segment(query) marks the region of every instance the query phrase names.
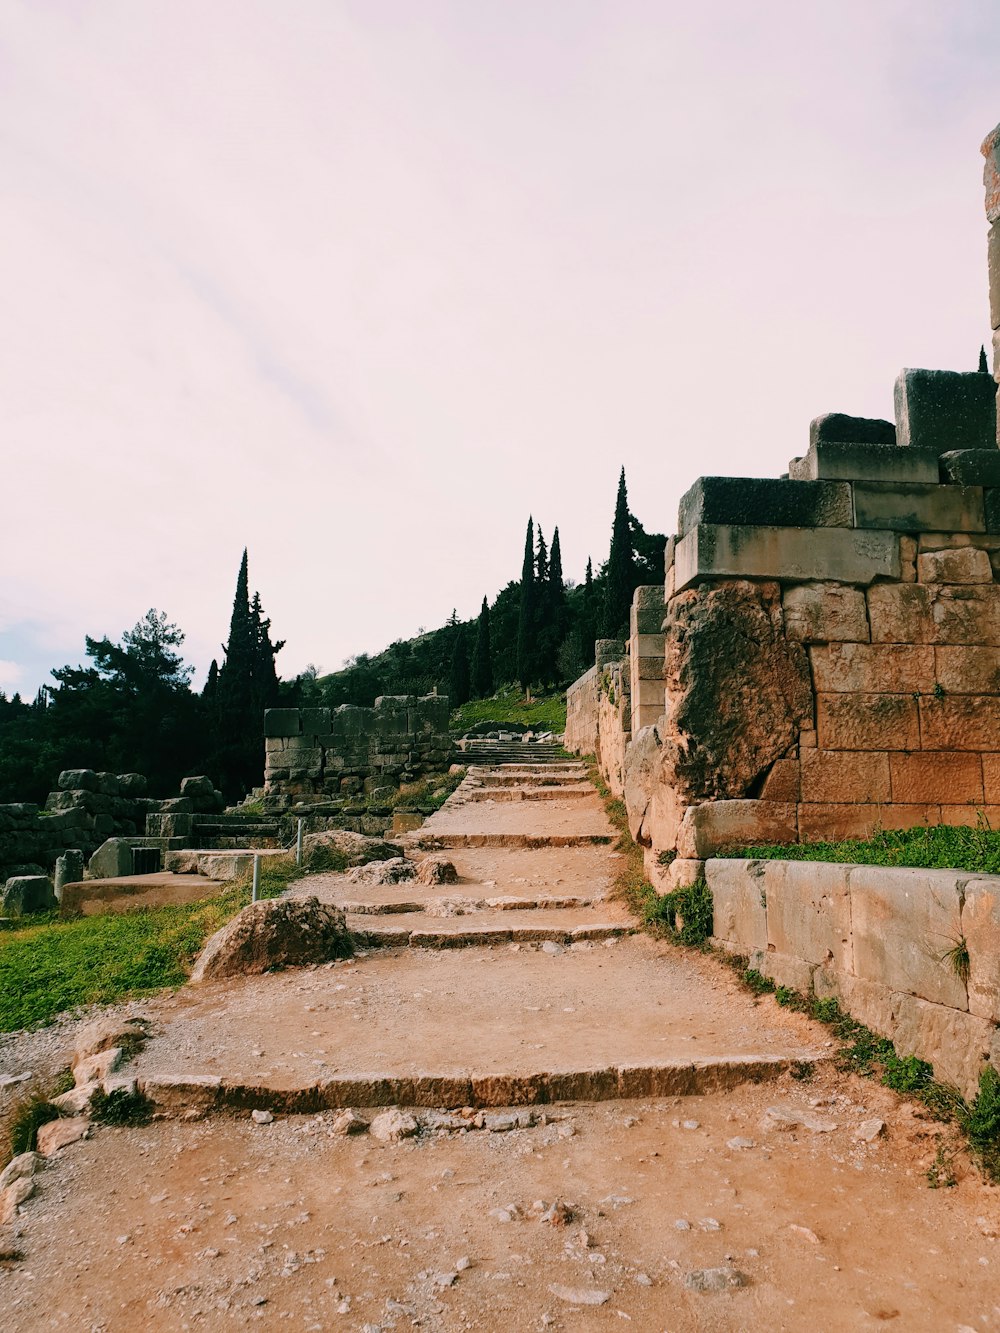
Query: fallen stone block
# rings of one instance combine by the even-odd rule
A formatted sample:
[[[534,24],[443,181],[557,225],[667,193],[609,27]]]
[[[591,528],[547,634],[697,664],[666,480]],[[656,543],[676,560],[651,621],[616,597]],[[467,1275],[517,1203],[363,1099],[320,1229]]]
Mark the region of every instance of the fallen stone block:
[[[52,884],[46,876],[38,875],[23,875],[9,878],[5,883],[0,898],[0,915],[18,917],[49,910],[57,903]]]
[[[0,1226],[6,1226],[10,1224],[16,1219],[20,1205],[28,1200],[35,1193],[35,1181],[30,1178],[18,1178],[0,1192]]]
[[[132,874],[132,849],[130,843],[124,838],[113,837],[107,839],[92,855],[88,864],[88,874],[90,878],[97,879],[117,878]]]
[[[37,1134],[37,1150],[44,1157],[51,1157],[69,1145],[89,1136],[90,1128],[89,1121],[82,1117],[55,1119],[39,1127]]]
[[[30,1178],[43,1166],[44,1160],[37,1152],[25,1152],[13,1158],[0,1173],[0,1191],[4,1190],[17,1180]]]
[[[352,955],[353,946],[343,912],[314,898],[265,900],[249,904],[208,941],[195,964],[191,977],[192,984],[238,975],[253,975],[277,968],[306,965]]]

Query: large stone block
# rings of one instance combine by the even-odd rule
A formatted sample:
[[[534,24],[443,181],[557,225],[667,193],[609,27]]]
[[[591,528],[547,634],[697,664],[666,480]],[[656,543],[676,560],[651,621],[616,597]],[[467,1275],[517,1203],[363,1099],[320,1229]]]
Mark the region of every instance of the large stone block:
[[[901,483],[856,482],[854,486],[854,514],[857,527],[867,529],[890,529],[900,532],[915,532],[923,530],[985,532],[986,524],[982,487]]]
[[[801,777],[800,762],[798,758],[787,757],[776,760],[769,771],[761,787],[760,796],[763,800],[784,803],[797,803],[801,797]]]
[[[645,826],[653,791],[659,776],[662,744],[655,725],[640,730],[626,748],[623,767],[624,787],[624,798],[630,834],[639,845],[650,846],[652,841],[652,831]]]
[[[57,782],[59,789],[64,791],[73,790],[81,790],[96,793],[99,789],[97,773],[89,769],[71,769],[60,772]]]
[[[1000,124],[984,138],[981,151],[985,159],[984,174],[985,206],[987,218],[990,223],[1000,222]]]
[[[948,451],[942,454],[940,459],[942,480],[953,484],[992,487],[1000,486],[1000,449],[993,447],[989,448]]]
[[[813,987],[813,977],[817,964],[809,962],[799,957],[769,950],[755,956],[750,963],[765,977],[773,981],[775,985],[785,987],[804,995],[812,994]]]
[[[966,986],[944,956],[961,935],[961,900],[958,887],[968,877],[960,872],[881,867],[858,867],[852,870],[850,884],[855,974],[935,1003],[962,1010],[968,1009]]]
[[[931,1003],[912,995],[903,995],[899,1001],[896,1026],[893,1039],[898,1054],[904,1057],[913,1055],[933,1065],[935,1079],[954,1087],[966,1098],[973,1098],[978,1090],[979,1076],[989,1055],[994,1032],[993,1025],[985,1020],[939,1003]]]
[[[936,448],[942,452],[968,448],[985,448],[996,445],[996,399],[995,386],[988,377],[976,372],[967,373],[935,370],[903,369],[897,378],[894,391],[897,439],[900,446]]]
[[[655,635],[661,633],[665,610],[665,588],[661,585],[642,585],[635,590],[630,611],[630,626],[632,634],[644,634]]]
[[[1000,754],[994,753],[983,753],[981,756],[983,768],[984,786],[984,800],[987,805],[1000,804]]]
[[[918,580],[922,583],[933,584],[991,584],[993,580],[992,565],[987,551],[973,546],[968,546],[918,554],[917,563]]]
[[[895,1032],[902,995],[883,984],[854,976],[830,966],[820,966],[813,975],[814,991],[818,999],[835,999],[843,1010],[877,1034],[891,1039]]]
[[[675,561],[676,587],[678,592],[703,579],[726,577],[776,578],[801,581],[818,580],[868,585],[877,578],[898,579],[900,572],[898,541],[893,533],[840,528],[809,529],[784,527],[720,526],[702,524],[679,540]]]
[[[904,829],[915,827],[927,827],[939,823],[940,808],[936,805],[913,805],[850,803],[803,803],[798,808],[799,835],[803,842],[836,842],[848,839],[868,840],[877,828]]]
[[[264,716],[264,736],[283,737],[297,736],[301,733],[299,709],[287,708],[285,709],[266,709]]]
[[[796,480],[862,480],[890,483],[937,483],[939,479],[939,451],[935,449],[898,448],[895,443],[886,445],[828,442],[817,442],[811,446],[804,457],[792,460],[789,466],[789,477]]]
[[[923,585],[883,584],[870,589],[868,593],[869,614],[873,642],[926,643],[945,645],[977,645],[1000,646],[1000,585]]]
[[[935,667],[934,648],[928,645],[886,644],[870,644],[849,642],[810,647],[810,653],[815,689],[823,693],[840,693],[855,692],[878,693],[923,692],[932,690],[935,682]]]
[[[798,833],[795,805],[751,799],[710,801],[687,809],[678,832],[677,851],[680,857],[690,859],[706,859],[722,852],[746,846],[795,843]]]
[[[938,750],[991,751],[1000,750],[1000,699],[996,696],[946,695],[942,698],[930,697],[920,699],[920,721],[923,744],[926,748]]]
[[[891,800],[889,754],[876,752],[829,751],[818,749],[808,749],[801,752],[801,800],[810,803],[878,803]]]
[[[892,786],[892,801],[900,803],[982,803],[984,798],[981,760],[977,753],[921,752],[908,754],[896,753],[889,757]]]
[[[817,695],[817,719],[818,747],[822,750],[915,750],[920,748],[920,730],[917,701],[910,694],[866,693],[826,693]]]
[[[858,444],[892,446],[896,445],[895,423],[881,419],[871,419],[839,413],[826,413],[815,418],[810,423],[809,438],[810,446],[827,441]]]
[[[851,527],[853,520],[850,485],[846,482],[748,478],[704,477],[697,480],[680,501],[677,533],[681,538],[700,524],[749,525],[800,528],[829,527]]]
[[[52,884],[46,876],[36,875],[7,878],[0,895],[0,915],[14,917],[18,917],[48,910],[55,905],[56,900]]]
[[[767,948],[767,926],[763,874],[768,862],[739,859],[711,859],[705,863],[705,878],[713,898],[713,934],[716,939],[734,946],[736,951],[746,953]]]
[[[870,638],[865,595],[859,589],[836,583],[808,583],[789,587],[785,590],[783,599],[786,633],[789,638],[801,642],[867,642]]]
[[[131,845],[124,838],[109,838],[96,850],[90,859],[88,867],[89,877],[93,879],[115,878],[130,875],[132,871],[132,854]]]
[[[762,883],[766,903],[767,947],[779,954],[796,957],[812,964],[823,964],[847,971],[852,971],[851,914],[849,887],[850,866],[817,862],[773,861],[765,862]]]
[[[961,935],[968,949],[969,971],[967,986],[969,1010],[971,1014],[1000,1024],[1000,876],[985,876],[968,880],[964,886],[964,899],[961,911]]]

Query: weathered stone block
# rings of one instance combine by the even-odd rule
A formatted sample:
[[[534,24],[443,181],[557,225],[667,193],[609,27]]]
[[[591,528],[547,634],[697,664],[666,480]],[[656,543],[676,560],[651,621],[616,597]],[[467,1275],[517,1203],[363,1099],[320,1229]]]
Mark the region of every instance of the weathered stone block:
[[[856,867],[851,871],[850,884],[855,974],[932,1002],[963,1010],[969,1008],[965,984],[943,957],[951,944],[961,937],[959,884],[967,877],[957,872],[881,867]]]
[[[625,655],[625,647],[621,641],[612,639],[598,639],[595,643],[595,663],[599,671],[604,669],[619,661]]]
[[[757,844],[779,844],[796,842],[798,835],[795,805],[751,799],[711,801],[688,808],[682,820],[677,839],[677,852],[680,857],[690,859],[706,859],[726,850]]]
[[[994,578],[988,551],[969,546],[919,554],[917,561],[918,581],[927,584],[991,584]],[[1000,450],[996,450],[997,455],[1000,460]]]
[[[193,817],[188,814],[152,814],[146,816],[146,835],[150,837],[167,838],[189,836],[192,830]],[[131,873],[131,866],[128,872],[121,873]]]
[[[214,784],[210,778],[204,775],[183,778],[180,784],[180,795],[182,799],[188,799],[195,801],[202,797],[213,797],[215,791]]]
[[[983,766],[984,788],[984,799],[986,804],[1000,804],[1000,754],[994,753],[983,753],[981,757]]]
[[[794,480],[861,480],[891,483],[937,483],[939,479],[939,449],[898,448],[894,443],[889,445],[819,442],[810,447],[806,455],[789,463],[789,475]]]
[[[975,644],[1000,646],[1000,588],[996,585],[901,585],[883,584],[870,589],[868,593],[869,611],[873,642],[928,643],[947,645]]]
[[[985,139],[981,147],[981,151],[985,159],[984,174],[985,204],[987,217],[990,223],[996,223],[1000,218],[1000,124]]]
[[[768,948],[782,955],[798,958],[812,964],[827,964],[845,971],[852,971],[851,914],[848,882],[851,868],[841,864],[773,861],[764,863],[762,886],[765,892]]]
[[[146,795],[148,783],[144,775],[137,773],[118,774],[119,790],[120,794],[132,798],[140,798]]]
[[[858,444],[896,446],[896,432],[894,423],[883,419],[871,419],[839,413],[826,413],[815,418],[810,423],[809,438],[810,446],[827,441]]]
[[[806,961],[799,957],[771,951],[767,951],[762,953],[756,961],[756,968],[761,975],[773,981],[776,986],[783,986],[804,995],[811,995],[813,988],[813,977],[817,964]]]
[[[840,841],[846,839],[868,839],[877,827],[896,829],[935,825],[939,822],[939,807],[935,805],[914,805],[847,803],[803,803],[798,808],[799,833],[802,842],[823,841]]]
[[[767,862],[736,859],[710,859],[705,864],[705,878],[713,898],[713,934],[716,939],[732,944],[738,951],[748,953],[753,950],[767,950],[767,928],[763,874]]]
[[[80,882],[84,876],[85,859],[82,851],[75,849],[68,849],[56,859],[54,886],[54,892],[56,900],[61,902],[63,887],[68,883]]]
[[[985,876],[968,880],[964,886],[964,899],[961,911],[961,937],[965,939],[969,958],[969,973],[967,985],[969,1012],[979,1017],[1000,1024],[1000,882],[999,876]]]
[[[328,733],[331,728],[331,712],[329,708],[320,707],[299,708],[300,727],[303,734],[313,734]]]
[[[818,999],[835,999],[843,1010],[879,1035],[891,1038],[895,1031],[899,1006],[903,996],[882,984],[854,976],[830,966],[820,966],[813,975],[814,991]]]
[[[0,895],[0,915],[16,917],[49,910],[56,902],[52,884],[46,876],[17,876],[7,879]]]
[[[983,802],[982,766],[979,755],[970,753],[943,753],[921,752],[910,754],[892,754],[890,760],[893,801],[903,803],[960,803]]]
[[[665,589],[662,585],[644,585],[635,589],[630,614],[630,626],[632,634],[644,634],[655,635],[661,632],[665,611]]]
[[[800,762],[798,758],[783,758],[775,761],[767,775],[762,786],[760,794],[762,800],[786,803],[795,803],[800,800],[801,792]]]
[[[123,838],[109,838],[96,849],[89,862],[88,873],[90,878],[112,878],[130,875],[132,871],[132,854],[130,844]]]
[[[922,692],[932,690],[935,682],[934,648],[928,645],[884,644],[871,644],[849,642],[810,647],[810,654],[816,692],[829,693],[863,692],[878,693]]]
[[[914,750],[920,748],[920,731],[917,702],[911,694],[853,693],[847,694],[827,693],[817,695],[817,717],[818,745],[820,750]]]
[[[791,639],[803,642],[867,642],[870,636],[864,592],[858,589],[835,583],[811,583],[791,586],[785,590],[783,600],[785,617],[786,635]]]
[[[885,753],[873,752],[831,751],[816,749],[803,751],[801,755],[801,798],[804,802],[831,804],[877,803],[888,801],[891,795],[889,756]]]
[[[993,225],[988,234],[988,246],[987,244],[991,327],[994,330],[1000,329],[1000,227]]]
[[[914,369],[903,369],[897,378],[894,391],[897,439],[899,445],[933,448],[946,451],[968,448],[985,448],[996,445],[996,389],[987,377],[975,372],[970,373]]]
[[[901,483],[855,482],[854,487],[854,514],[857,528],[890,529],[901,532],[914,532],[922,530],[987,531],[982,487]]]
[[[898,1054],[905,1056],[914,1055],[932,1065],[936,1079],[957,1088],[964,1097],[973,1098],[978,1090],[979,1075],[989,1055],[994,1029],[990,1022],[941,1003],[930,1003],[911,994],[900,998],[893,1041]]]
[[[84,790],[90,792],[98,792],[98,776],[93,770],[85,769],[72,769],[61,772],[58,777],[57,784],[60,790]]]
[[[923,745],[929,750],[1000,751],[1000,699],[996,696],[946,695],[942,698],[922,697],[920,701],[920,722]]]
[[[120,791],[120,782],[118,776],[112,773],[106,772],[96,772],[97,785],[97,789],[100,794],[110,796],[117,796]]]
[[[649,846],[652,841],[652,830],[646,827],[646,818],[649,808],[653,790],[658,778],[661,760],[661,740],[654,725],[640,730],[626,747],[623,767],[624,789],[624,798],[630,833],[634,840],[644,846]]]
[[[680,501],[678,520],[678,534],[681,538],[700,524],[744,525],[801,528],[830,527],[851,527],[853,521],[850,485],[846,482],[781,480],[752,478],[704,477],[697,480]]]
[[[300,734],[300,714],[298,709],[290,708],[265,710],[264,719],[264,736],[276,736],[283,737],[296,736]]]
[[[994,448],[955,450],[943,453],[940,460],[942,480],[953,484],[993,487],[1000,486],[1000,449]]]
[[[701,579],[726,577],[779,578],[786,580],[820,580],[867,585],[877,578],[899,578],[900,568],[898,544],[893,533],[840,528],[802,529],[803,528],[699,525],[679,541],[675,561],[677,591],[682,591]]]

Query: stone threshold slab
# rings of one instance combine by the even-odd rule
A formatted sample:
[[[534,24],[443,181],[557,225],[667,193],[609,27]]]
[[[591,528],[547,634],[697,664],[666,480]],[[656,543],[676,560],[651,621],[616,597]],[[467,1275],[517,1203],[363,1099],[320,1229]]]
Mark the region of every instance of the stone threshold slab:
[[[554,943],[564,946],[579,942],[614,939],[637,933],[637,927],[631,924],[599,923],[575,926],[534,924],[504,927],[489,923],[463,924],[460,917],[452,927],[445,918],[439,928],[415,928],[404,926],[372,926],[365,917],[348,917],[348,927],[357,946],[361,948],[428,948],[433,949],[494,946],[516,943]]]

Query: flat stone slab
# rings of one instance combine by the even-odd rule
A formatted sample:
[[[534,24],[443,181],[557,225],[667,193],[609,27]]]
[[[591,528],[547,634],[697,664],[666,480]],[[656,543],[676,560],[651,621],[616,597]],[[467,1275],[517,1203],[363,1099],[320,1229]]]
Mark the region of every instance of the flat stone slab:
[[[542,802],[475,802],[445,807],[425,822],[419,831],[419,845],[487,846],[492,839],[510,839],[509,843],[499,842],[495,845],[553,846],[568,845],[567,840],[586,842],[594,839],[613,840],[617,835],[594,791],[589,800],[575,799],[567,801],[549,800]]]
[[[405,922],[386,922],[381,916],[374,918],[368,914],[348,914],[348,926],[359,947],[412,947],[435,948],[468,947],[483,943],[492,945],[549,941],[565,945],[582,940],[600,940],[634,932],[635,920],[620,906],[603,904],[599,909],[584,907],[567,908],[555,907],[541,911],[513,900],[510,908],[463,911],[460,915],[446,916],[424,912],[407,913]]]
[[[64,884],[61,902],[61,914],[65,916],[78,914],[90,915],[188,903],[217,894],[221,890],[218,882],[197,874],[175,874],[164,872],[115,878],[79,881]]]
[[[684,1091],[685,1070],[701,1070],[698,1080],[759,1077],[792,1061],[822,1058],[824,1031],[800,1015],[761,1007],[711,960],[694,957],[644,937],[636,936],[552,955],[536,948],[382,952],[352,961],[208,985],[178,993],[157,1005],[158,1030],[130,1068],[144,1082],[168,1076],[219,1078],[235,1099],[253,1089],[320,1096],[316,1089],[336,1083],[324,1104],[408,1102],[501,1105],[554,1098],[559,1088],[566,1097],[589,1096],[600,1086],[606,1096],[655,1095],[659,1070],[672,1091]],[[622,1070],[648,1071],[625,1079]]]

